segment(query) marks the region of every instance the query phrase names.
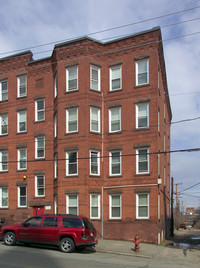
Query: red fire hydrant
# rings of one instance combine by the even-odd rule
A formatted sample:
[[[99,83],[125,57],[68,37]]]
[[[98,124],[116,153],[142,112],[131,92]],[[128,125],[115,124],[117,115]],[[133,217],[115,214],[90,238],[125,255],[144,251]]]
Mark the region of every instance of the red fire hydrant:
[[[141,241],[136,233],[135,239],[133,241],[135,244],[135,252],[139,252],[140,247],[139,244]]]

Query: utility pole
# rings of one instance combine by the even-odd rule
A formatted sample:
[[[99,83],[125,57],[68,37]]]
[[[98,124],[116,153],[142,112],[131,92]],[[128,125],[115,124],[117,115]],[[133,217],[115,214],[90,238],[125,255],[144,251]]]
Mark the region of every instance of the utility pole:
[[[178,183],[174,184],[176,185],[176,194],[175,192],[176,196],[176,225],[178,226],[176,226],[178,230],[179,221],[179,217],[180,213],[179,208],[180,210],[179,204],[179,200],[178,189],[178,185],[182,185],[182,183]]]
[[[173,191],[174,183],[174,179],[175,178],[171,177],[171,213],[170,228],[170,236],[173,237],[174,233],[174,218],[173,203]]]

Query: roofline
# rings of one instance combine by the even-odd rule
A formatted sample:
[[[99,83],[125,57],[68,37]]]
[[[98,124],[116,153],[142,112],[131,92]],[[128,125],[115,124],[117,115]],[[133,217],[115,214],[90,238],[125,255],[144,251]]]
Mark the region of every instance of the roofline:
[[[92,38],[88,35],[89,36],[83,36],[73,39],[71,39],[68,41],[56,44],[55,44],[54,48],[58,48],[57,47],[66,45],[72,43],[82,41],[86,39],[88,39],[94,42],[104,45],[120,41],[126,39],[134,37],[145,34],[159,30],[160,30],[160,26],[156,26],[148,30],[142,31],[132,34],[123,36],[123,37],[118,38],[114,39],[104,42],[98,40],[94,38]]]
[[[7,60],[12,58],[21,56],[27,54],[31,54],[32,57],[33,55],[31,51],[31,50],[27,50],[16,54],[12,54],[12,55],[1,58],[0,57],[0,61]]]

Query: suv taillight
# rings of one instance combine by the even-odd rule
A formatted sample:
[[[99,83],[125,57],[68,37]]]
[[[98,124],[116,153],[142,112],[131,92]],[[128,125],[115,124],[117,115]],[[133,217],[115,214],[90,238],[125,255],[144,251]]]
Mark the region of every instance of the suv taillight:
[[[81,235],[83,239],[87,239],[86,238],[85,230],[81,232],[83,233]]]

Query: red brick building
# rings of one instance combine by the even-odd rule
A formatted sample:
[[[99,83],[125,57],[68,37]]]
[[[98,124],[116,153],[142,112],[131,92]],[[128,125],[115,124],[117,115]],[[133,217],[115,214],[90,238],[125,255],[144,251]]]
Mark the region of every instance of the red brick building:
[[[46,213],[70,213],[84,215],[92,220],[100,236],[106,238],[132,240],[137,233],[142,239],[148,242],[158,243],[163,240],[169,226],[170,210],[170,154],[165,152],[170,150],[170,134],[171,110],[169,100],[160,27],[104,43],[86,37],[56,45],[51,57],[34,61],[30,51],[0,59],[0,218],[6,218],[6,223],[19,222],[30,216]]]

